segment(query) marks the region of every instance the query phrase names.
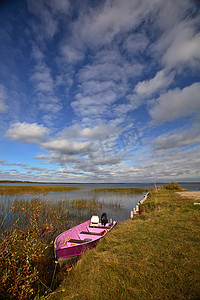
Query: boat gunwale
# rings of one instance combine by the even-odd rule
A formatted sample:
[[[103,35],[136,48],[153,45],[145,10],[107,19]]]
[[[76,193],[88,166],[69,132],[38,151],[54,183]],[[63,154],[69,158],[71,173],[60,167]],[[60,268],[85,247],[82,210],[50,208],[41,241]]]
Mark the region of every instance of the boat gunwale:
[[[104,234],[99,236],[100,235],[93,235],[94,239],[90,241],[86,241],[83,243],[78,243],[73,245],[67,246],[67,241],[65,240],[66,241],[66,245],[63,245],[63,247],[58,247],[60,246],[56,245],[56,242],[59,242],[59,237],[63,236],[68,232],[72,231],[73,229],[78,227],[82,227],[83,224],[89,225],[90,220],[86,221],[73,227],[63,232],[57,236],[54,242],[54,248],[56,253],[56,257],[60,258],[64,258],[71,257],[79,256],[85,251],[90,248],[96,247],[95,246],[99,240],[103,237],[111,230],[117,225],[117,221],[113,221],[113,222],[110,228],[108,227]],[[63,256],[58,255],[59,252],[68,252],[66,251],[70,249],[73,251],[76,247],[80,254],[78,254],[75,252],[71,254],[66,254]],[[104,228],[100,228],[98,229],[102,229]],[[90,236],[92,235],[90,234],[89,234]],[[85,246],[86,244],[86,248]]]

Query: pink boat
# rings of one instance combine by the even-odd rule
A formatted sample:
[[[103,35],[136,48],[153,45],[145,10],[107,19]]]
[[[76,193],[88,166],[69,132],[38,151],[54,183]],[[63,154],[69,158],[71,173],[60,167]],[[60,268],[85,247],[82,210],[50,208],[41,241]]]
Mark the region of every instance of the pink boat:
[[[79,257],[82,254],[88,249],[94,248],[100,239],[106,235],[117,223],[117,221],[112,221],[111,219],[109,223],[106,217],[106,222],[99,223],[99,216],[93,216],[91,219],[68,230],[62,233],[55,239],[54,246],[56,254],[58,261],[65,258],[70,259]]]

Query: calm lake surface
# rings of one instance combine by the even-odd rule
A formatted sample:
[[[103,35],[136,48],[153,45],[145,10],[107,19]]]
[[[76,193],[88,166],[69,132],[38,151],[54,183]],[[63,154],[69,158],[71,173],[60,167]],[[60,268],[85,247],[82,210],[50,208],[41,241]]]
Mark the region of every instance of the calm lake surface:
[[[66,184],[44,183],[38,184],[29,184],[25,183],[19,184],[14,184],[10,183],[6,185],[38,185],[61,186],[72,186],[82,188],[79,190],[63,192],[55,192],[49,193],[44,196],[45,200],[49,202],[67,202],[69,203],[75,200],[87,199],[89,201],[96,201],[99,205],[98,211],[84,210],[86,211],[75,211],[70,208],[68,213],[70,218],[74,221],[79,219],[81,213],[83,221],[91,217],[90,213],[96,214],[100,216],[103,212],[107,213],[108,218],[116,219],[119,223],[126,220],[130,217],[130,212],[137,203],[143,198],[145,193],[144,194],[130,195],[125,195],[114,193],[96,193],[90,192],[94,189],[113,188],[143,188],[147,189],[152,187],[154,187],[154,183],[115,184],[89,184],[76,184],[72,183]],[[14,196],[0,196],[0,203],[3,208],[3,205],[6,213],[6,206],[12,204],[16,199],[21,200],[19,199],[31,200],[34,195],[18,195]],[[188,183],[180,183],[182,188],[193,191],[197,191],[200,190],[200,183],[196,182],[194,183]],[[164,185],[161,183],[157,183],[157,185]],[[3,218],[3,215],[0,216]]]

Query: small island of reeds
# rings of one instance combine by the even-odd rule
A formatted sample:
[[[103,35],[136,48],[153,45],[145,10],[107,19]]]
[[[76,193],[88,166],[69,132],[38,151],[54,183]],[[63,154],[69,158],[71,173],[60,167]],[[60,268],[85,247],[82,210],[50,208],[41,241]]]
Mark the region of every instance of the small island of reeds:
[[[102,188],[98,189],[94,189],[90,191],[93,193],[112,193],[125,194],[129,195],[134,194],[141,194],[147,192],[147,189],[143,188]]]
[[[67,186],[50,186],[44,185],[46,186],[40,185],[15,185],[1,185],[0,188],[0,195],[9,195],[28,194],[37,194],[53,192],[66,192],[73,191],[81,189],[82,188],[77,187]]]

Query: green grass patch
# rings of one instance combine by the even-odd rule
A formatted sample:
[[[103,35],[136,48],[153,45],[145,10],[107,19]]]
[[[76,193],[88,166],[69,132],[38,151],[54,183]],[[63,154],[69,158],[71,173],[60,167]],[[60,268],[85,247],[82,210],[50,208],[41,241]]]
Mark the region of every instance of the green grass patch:
[[[9,195],[28,194],[38,194],[52,192],[65,192],[77,190],[82,189],[78,187],[74,187],[56,186],[31,186],[23,185],[17,186],[19,185],[13,186],[9,185],[3,186],[4,185],[0,186],[0,195]]]
[[[177,193],[163,189],[158,193],[151,192],[147,200],[141,206],[141,214],[133,220],[129,220],[120,224],[98,243],[96,248],[85,253],[82,258],[69,274],[65,273],[65,279],[58,290],[48,297],[51,299],[97,299],[164,299],[200,299],[200,245],[199,241],[200,235],[200,208],[193,205],[193,200],[181,198]]]
[[[146,190],[148,189],[140,188],[103,188],[99,189],[94,189],[90,192],[95,193],[114,193],[130,195],[133,194],[141,194],[148,191]]]

